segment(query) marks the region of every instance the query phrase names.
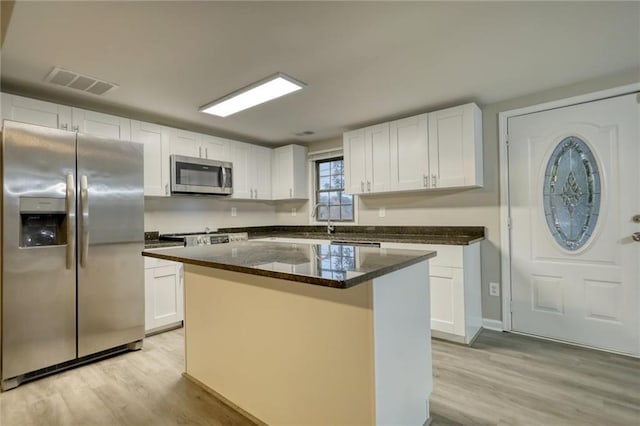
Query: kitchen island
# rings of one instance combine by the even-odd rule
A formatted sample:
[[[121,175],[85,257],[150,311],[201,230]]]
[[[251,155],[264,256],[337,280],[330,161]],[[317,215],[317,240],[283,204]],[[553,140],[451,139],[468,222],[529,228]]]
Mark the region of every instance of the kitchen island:
[[[145,251],[143,255],[185,263],[185,375],[204,386],[231,404],[263,422],[276,425],[324,425],[423,424],[429,417],[428,400],[432,387],[428,261],[436,252],[385,249],[347,245],[326,245],[247,241],[211,246]]]

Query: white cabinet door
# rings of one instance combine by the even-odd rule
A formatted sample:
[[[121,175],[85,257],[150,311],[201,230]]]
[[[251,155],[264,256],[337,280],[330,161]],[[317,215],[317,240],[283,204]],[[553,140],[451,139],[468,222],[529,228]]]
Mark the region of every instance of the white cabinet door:
[[[361,194],[365,192],[366,173],[367,167],[366,142],[364,128],[344,133],[343,137],[345,182],[345,192],[352,194]]]
[[[272,166],[271,162],[272,160],[271,149],[259,146],[252,146],[251,162],[254,166],[250,168],[254,171],[252,176],[253,188],[253,198],[264,200],[271,200],[272,196]]]
[[[426,189],[428,185],[427,177],[429,173],[428,166],[428,114],[424,114],[390,122],[390,183],[391,189],[400,191],[407,190]]]
[[[480,109],[474,103],[434,112],[429,114],[429,156],[431,188],[442,188],[472,186],[482,186],[482,152],[481,115]]]
[[[253,187],[251,186],[252,172],[250,169],[251,160],[250,159],[252,150],[250,144],[235,142],[232,147],[231,151],[233,167],[233,191],[232,198],[243,199],[248,199],[253,198]]]
[[[174,262],[164,262],[164,265],[145,269],[145,330],[147,331],[160,329],[164,327],[177,324],[184,319],[183,302],[183,297],[182,264]]]
[[[201,146],[201,135],[196,133],[178,129],[171,129],[170,144],[171,154],[193,157],[201,157],[200,153],[202,149]]]
[[[365,147],[366,159],[365,163],[366,175],[365,190],[369,193],[385,192],[389,190],[390,174],[390,166],[389,123],[383,123],[383,124],[372,126],[365,128]]]
[[[124,140],[131,140],[131,133],[130,120],[125,118],[77,108],[72,108],[72,126],[73,130],[83,133],[111,139]]]
[[[294,199],[304,199],[308,198],[307,160],[307,148],[299,145],[287,145],[273,150],[272,178],[273,188],[272,198],[275,200]]]
[[[463,336],[465,331],[464,295],[463,280],[463,272],[461,268],[443,267],[434,266],[430,268],[431,326],[432,330]]]
[[[430,280],[431,328],[437,337],[462,343],[470,344],[482,327],[481,294],[480,245],[476,244],[462,246],[381,242],[381,248],[392,249],[425,250],[433,250],[437,252],[437,256],[429,260],[430,266],[429,276]]]
[[[60,105],[53,103],[2,93],[2,118],[9,120],[38,125],[53,128],[71,130],[71,107]]]
[[[230,141],[218,137],[206,135],[201,135],[201,145],[199,149],[199,153],[203,158],[220,161],[231,161],[230,148]]]
[[[170,138],[170,129],[164,126],[132,120],[131,125],[132,135],[132,140],[144,144],[144,196],[170,196],[170,166],[169,162]]]

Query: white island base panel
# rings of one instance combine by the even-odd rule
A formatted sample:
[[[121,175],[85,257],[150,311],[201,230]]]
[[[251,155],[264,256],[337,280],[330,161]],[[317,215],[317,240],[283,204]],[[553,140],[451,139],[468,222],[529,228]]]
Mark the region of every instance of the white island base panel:
[[[317,426],[334,425],[423,425],[429,418],[428,400],[433,386],[430,330],[428,260],[347,289],[339,289],[185,264],[185,315],[186,374],[225,399],[263,422],[273,425]]]

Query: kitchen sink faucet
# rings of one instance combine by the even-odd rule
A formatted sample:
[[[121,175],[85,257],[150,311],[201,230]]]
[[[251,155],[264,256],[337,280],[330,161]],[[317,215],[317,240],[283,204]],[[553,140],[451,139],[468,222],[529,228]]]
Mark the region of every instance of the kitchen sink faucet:
[[[313,208],[312,207],[311,217],[316,217],[318,212],[318,207],[323,206],[327,207],[327,214],[328,212],[327,221],[327,234],[330,235],[334,232],[334,226],[331,224],[329,207],[327,203],[324,203],[320,202],[315,204]]]

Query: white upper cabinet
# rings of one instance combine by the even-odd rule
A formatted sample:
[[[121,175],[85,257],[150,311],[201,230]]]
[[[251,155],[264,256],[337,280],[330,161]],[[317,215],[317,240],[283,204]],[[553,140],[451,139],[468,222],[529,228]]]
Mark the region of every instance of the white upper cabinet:
[[[125,140],[131,140],[131,133],[130,120],[125,118],[52,103],[3,93],[2,98],[2,118],[6,119],[54,128],[69,130],[112,139]]]
[[[253,145],[251,149],[251,162],[254,173],[252,177],[253,181],[253,187],[254,191],[253,198],[261,200],[272,200],[272,158],[271,149],[265,147]]]
[[[483,186],[482,131],[482,118],[480,109],[474,104],[467,104],[462,106],[406,118],[344,133],[343,137],[345,166],[345,191],[354,194],[359,194],[428,189]]]
[[[382,192],[390,190],[390,165],[389,123],[372,126],[343,134],[345,169],[345,192],[356,194]]]
[[[390,167],[391,171],[390,188],[400,191],[422,189],[427,188],[427,177],[429,173],[428,162],[428,114],[423,114],[416,116],[390,122]]]
[[[72,108],[72,130],[87,134],[111,139],[124,140],[131,140],[131,128],[130,120],[125,118],[77,108]]]
[[[308,199],[307,148],[299,145],[288,145],[282,147],[276,148],[272,151],[273,157],[272,189],[273,187],[272,198],[275,200],[298,199]]]
[[[223,161],[231,161],[230,146],[233,142],[222,138],[208,135],[202,135],[201,144],[199,150],[200,157],[212,160]]]
[[[231,149],[231,154],[233,166],[233,191],[232,198],[247,199],[253,198],[252,174],[250,167],[251,145],[247,144],[247,143],[235,142]]]
[[[361,194],[365,192],[366,170],[366,150],[365,135],[364,128],[352,131],[343,134],[343,151],[345,168],[344,169],[344,184],[345,192],[352,194]]]
[[[200,153],[202,150],[201,145],[202,135],[197,133],[187,131],[179,129],[171,129],[170,136],[170,154],[193,157],[201,157]]]
[[[251,199],[270,200],[272,195],[271,182],[271,175],[272,171],[271,160],[271,149],[251,144],[237,142],[233,142],[231,150],[231,154],[233,166],[233,191],[232,198],[241,199]]]
[[[144,196],[170,196],[170,162],[169,158],[170,152],[170,128],[164,126],[132,120],[131,123],[131,140],[144,144]]]
[[[474,104],[467,104],[462,106],[429,113],[429,157],[431,188],[444,188],[478,186],[483,186],[482,123],[482,115],[480,109]]]
[[[372,126],[365,128],[365,142],[366,164],[368,167],[366,171],[366,183],[365,188],[367,192],[382,192],[390,190],[390,166],[389,162],[390,154],[390,146],[389,123],[383,123],[383,124]]]
[[[26,123],[48,127],[68,130],[72,130],[71,119],[71,107],[60,105],[53,103],[2,93],[2,119],[4,119]]]

